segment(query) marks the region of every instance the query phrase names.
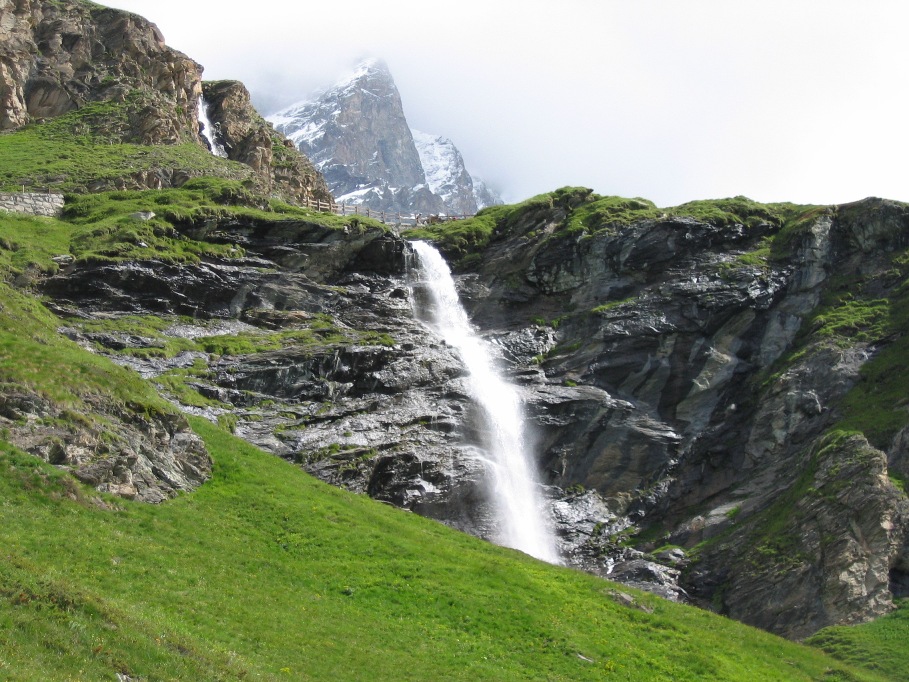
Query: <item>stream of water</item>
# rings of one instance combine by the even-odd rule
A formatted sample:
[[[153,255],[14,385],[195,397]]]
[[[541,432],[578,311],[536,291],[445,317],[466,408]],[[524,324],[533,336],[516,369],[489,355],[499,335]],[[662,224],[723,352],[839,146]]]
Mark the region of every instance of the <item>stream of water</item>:
[[[202,134],[209,143],[212,154],[223,158],[227,158],[227,153],[223,145],[218,142],[215,136],[215,129],[209,118],[207,111],[207,104],[201,96],[199,102],[197,118],[202,124]]]
[[[418,274],[426,288],[429,300],[426,309],[415,309],[415,315],[457,351],[469,372],[469,390],[472,398],[483,412],[488,428],[483,430],[487,435],[485,446],[492,472],[491,496],[496,512],[499,530],[498,543],[517,549],[550,563],[560,563],[555,541],[545,517],[543,500],[535,472],[534,460],[525,436],[523,406],[517,390],[502,377],[495,365],[492,349],[474,330],[460,301],[449,267],[436,249],[425,242],[412,242],[419,261]]]

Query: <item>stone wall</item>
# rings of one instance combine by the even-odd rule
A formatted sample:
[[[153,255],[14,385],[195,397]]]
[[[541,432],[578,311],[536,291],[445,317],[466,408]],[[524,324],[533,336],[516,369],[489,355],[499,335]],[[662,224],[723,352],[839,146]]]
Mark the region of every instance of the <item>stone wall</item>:
[[[64,198],[62,194],[32,193],[0,193],[0,209],[13,212],[52,217],[60,217],[64,204]]]

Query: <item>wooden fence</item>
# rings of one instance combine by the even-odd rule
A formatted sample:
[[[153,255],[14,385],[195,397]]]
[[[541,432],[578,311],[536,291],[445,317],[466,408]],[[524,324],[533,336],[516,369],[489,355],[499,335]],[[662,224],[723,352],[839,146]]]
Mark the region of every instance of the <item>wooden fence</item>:
[[[408,215],[394,212],[379,211],[356,205],[339,204],[310,199],[305,202],[304,207],[321,212],[329,212],[339,215],[360,215],[377,220],[386,224],[401,227],[415,227],[424,226],[474,217],[474,214],[457,215],[433,214],[412,214]]]

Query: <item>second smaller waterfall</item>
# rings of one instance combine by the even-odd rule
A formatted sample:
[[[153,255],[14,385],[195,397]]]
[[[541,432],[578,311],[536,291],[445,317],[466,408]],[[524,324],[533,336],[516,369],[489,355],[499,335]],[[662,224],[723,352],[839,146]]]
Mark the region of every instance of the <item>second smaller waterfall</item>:
[[[522,404],[516,389],[501,377],[495,366],[492,353],[486,342],[475,333],[461,304],[448,266],[435,248],[425,242],[413,242],[431,301],[431,311],[416,311],[417,315],[459,353],[469,373],[469,388],[472,399],[481,407],[488,425],[488,441],[485,445],[493,472],[493,495],[500,531],[499,543],[525,552],[544,561],[558,563],[559,559],[554,540],[544,517],[542,499],[525,435]]]
[[[209,144],[212,154],[226,159],[228,155],[223,145],[217,139],[215,133],[215,129],[208,116],[207,105],[203,97],[200,96],[197,116],[202,128],[201,132]]]

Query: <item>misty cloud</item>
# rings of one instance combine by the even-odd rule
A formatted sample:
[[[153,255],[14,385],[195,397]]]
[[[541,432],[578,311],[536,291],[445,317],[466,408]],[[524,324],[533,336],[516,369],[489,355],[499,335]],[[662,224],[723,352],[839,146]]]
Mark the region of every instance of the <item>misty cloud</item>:
[[[514,201],[564,185],[588,185],[600,193],[647,197],[664,206],[695,199],[743,194],[762,201],[838,203],[873,195],[909,201],[909,136],[905,122],[905,84],[909,69],[909,43],[902,35],[909,13],[904,3],[806,0],[799,2],[652,1],[635,3],[583,0],[562,2],[465,0],[455,5],[396,0],[380,3],[353,0],[333,5],[330,15],[309,5],[280,0],[262,0],[240,11],[210,0],[120,0],[106,3],[142,14],[159,25],[169,43],[205,65],[205,77],[243,79],[264,114],[299,100],[340,78],[358,59],[371,54],[385,59],[395,77],[411,126],[454,139],[471,168]]]

